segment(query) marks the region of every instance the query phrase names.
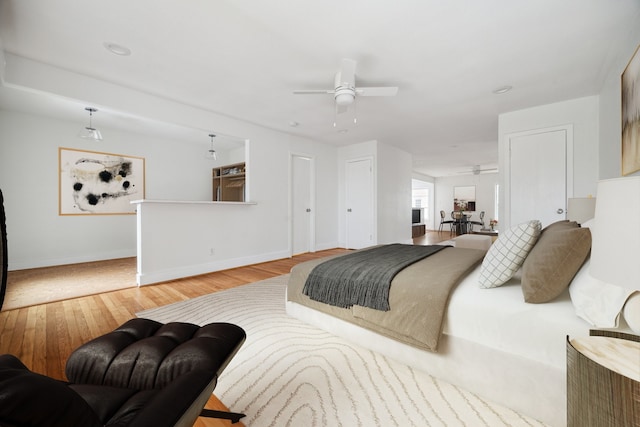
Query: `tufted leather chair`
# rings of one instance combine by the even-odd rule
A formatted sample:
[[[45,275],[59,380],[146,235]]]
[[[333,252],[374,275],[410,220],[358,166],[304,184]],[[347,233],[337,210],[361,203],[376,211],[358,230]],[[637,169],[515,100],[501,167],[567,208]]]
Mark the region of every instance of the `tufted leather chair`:
[[[50,426],[81,427],[105,426],[134,427],[192,426],[210,397],[219,376],[245,340],[245,332],[238,326],[226,323],[212,323],[201,327],[193,324],[176,322],[163,324],[147,319],[132,319],[113,331],[84,344],[72,353],[67,362],[65,372],[69,382],[59,381],[30,371],[13,355],[0,355],[0,427]],[[236,422],[244,415],[205,410],[208,416],[216,416]]]

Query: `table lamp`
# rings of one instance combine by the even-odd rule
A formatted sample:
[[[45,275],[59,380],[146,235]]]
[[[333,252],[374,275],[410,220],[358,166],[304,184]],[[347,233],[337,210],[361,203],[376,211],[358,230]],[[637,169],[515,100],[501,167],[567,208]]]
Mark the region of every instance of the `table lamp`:
[[[594,277],[605,282],[631,290],[640,291],[640,176],[603,180],[598,183],[594,223],[592,231],[592,246],[590,266],[590,274]],[[627,301],[623,310],[623,315],[631,329],[640,334],[640,292],[635,292]]]
[[[593,218],[594,218],[595,207],[596,199],[592,197],[588,197],[584,198],[569,198],[567,202],[567,220],[575,221],[581,224]]]

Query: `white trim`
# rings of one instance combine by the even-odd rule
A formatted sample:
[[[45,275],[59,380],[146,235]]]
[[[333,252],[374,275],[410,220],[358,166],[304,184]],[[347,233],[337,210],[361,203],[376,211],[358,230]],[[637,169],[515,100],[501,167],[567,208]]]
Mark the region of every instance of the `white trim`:
[[[224,270],[281,259],[288,257],[286,251],[275,252],[231,259],[226,259],[203,264],[183,266],[162,270],[157,270],[150,273],[145,273],[141,274],[139,269],[136,275],[136,281],[139,286],[147,285],[162,282]]]
[[[511,227],[510,221],[511,215],[510,211],[511,203],[510,190],[511,192],[510,171],[510,149],[512,139],[527,136],[551,132],[566,131],[566,163],[565,165],[566,195],[565,199],[573,197],[574,179],[574,135],[573,124],[565,124],[556,126],[533,129],[505,134],[505,144],[498,150],[504,150],[501,158],[506,160],[499,166],[501,175],[504,179],[499,180],[504,183],[502,190],[502,197],[500,200],[504,215],[500,215],[503,228],[507,229]],[[566,211],[566,200],[565,201],[565,213]]]
[[[368,160],[370,163],[371,173],[370,188],[372,197],[371,198],[372,225],[371,234],[371,244],[373,245],[377,244],[377,193],[376,180],[375,156],[363,156],[354,158],[346,159],[344,165],[345,186],[344,197],[344,203],[345,209],[344,213],[345,221],[345,247],[350,249],[349,240],[349,231],[348,210],[348,187],[349,183],[347,177],[348,164]]]
[[[316,192],[316,173],[315,156],[309,154],[297,152],[289,152],[289,178],[288,217],[288,234],[289,232],[288,247],[289,257],[293,257],[293,240],[294,238],[293,231],[293,162],[295,157],[305,158],[310,161],[309,171],[310,175],[309,189],[310,205],[309,244],[308,250],[312,253],[316,252]]]

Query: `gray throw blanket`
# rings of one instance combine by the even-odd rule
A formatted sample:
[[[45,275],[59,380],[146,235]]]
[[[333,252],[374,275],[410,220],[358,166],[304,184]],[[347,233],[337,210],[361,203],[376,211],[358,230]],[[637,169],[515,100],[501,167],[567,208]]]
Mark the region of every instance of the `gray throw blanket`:
[[[386,311],[390,310],[389,301],[389,292],[392,279],[404,268],[418,261],[447,247],[442,245],[423,246],[417,245],[391,244],[360,251],[326,261],[316,266],[308,276],[303,289],[303,293],[313,300],[343,308],[349,308],[355,305]]]

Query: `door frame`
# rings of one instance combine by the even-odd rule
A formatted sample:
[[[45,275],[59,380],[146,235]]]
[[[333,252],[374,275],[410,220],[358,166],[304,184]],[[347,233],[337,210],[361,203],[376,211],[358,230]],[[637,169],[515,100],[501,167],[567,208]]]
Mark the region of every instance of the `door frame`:
[[[566,185],[565,192],[566,199],[573,197],[574,161],[574,135],[573,124],[562,125],[532,129],[525,131],[514,132],[506,134],[504,148],[506,150],[503,157],[506,161],[501,169],[503,179],[501,180],[504,184],[501,200],[503,212],[500,213],[501,222],[504,221],[504,229],[501,223],[500,230],[508,230],[513,225],[510,224],[511,212],[511,155],[510,155],[512,139],[520,137],[552,132],[562,131],[566,132],[565,185]],[[565,199],[565,214],[567,201]]]
[[[344,174],[345,178],[344,185],[344,208],[345,240],[344,240],[346,249],[350,247],[349,240],[349,220],[348,216],[349,202],[348,197],[349,193],[348,188],[349,183],[347,171],[350,163],[354,163],[366,160],[370,162],[371,174],[371,179],[369,183],[371,198],[372,228],[371,233],[372,239],[372,244],[377,244],[377,207],[376,178],[375,160],[374,156],[363,156],[354,158],[346,159],[344,163]]]
[[[315,233],[316,213],[316,188],[315,157],[309,154],[298,152],[289,152],[288,169],[289,180],[288,215],[288,231],[289,235],[288,242],[288,249],[289,257],[293,257],[293,242],[294,238],[293,227],[293,202],[294,198],[293,179],[293,166],[295,158],[304,158],[310,160],[309,169],[309,187],[310,209],[311,209],[309,221],[309,252],[313,253],[316,252],[316,237]]]

